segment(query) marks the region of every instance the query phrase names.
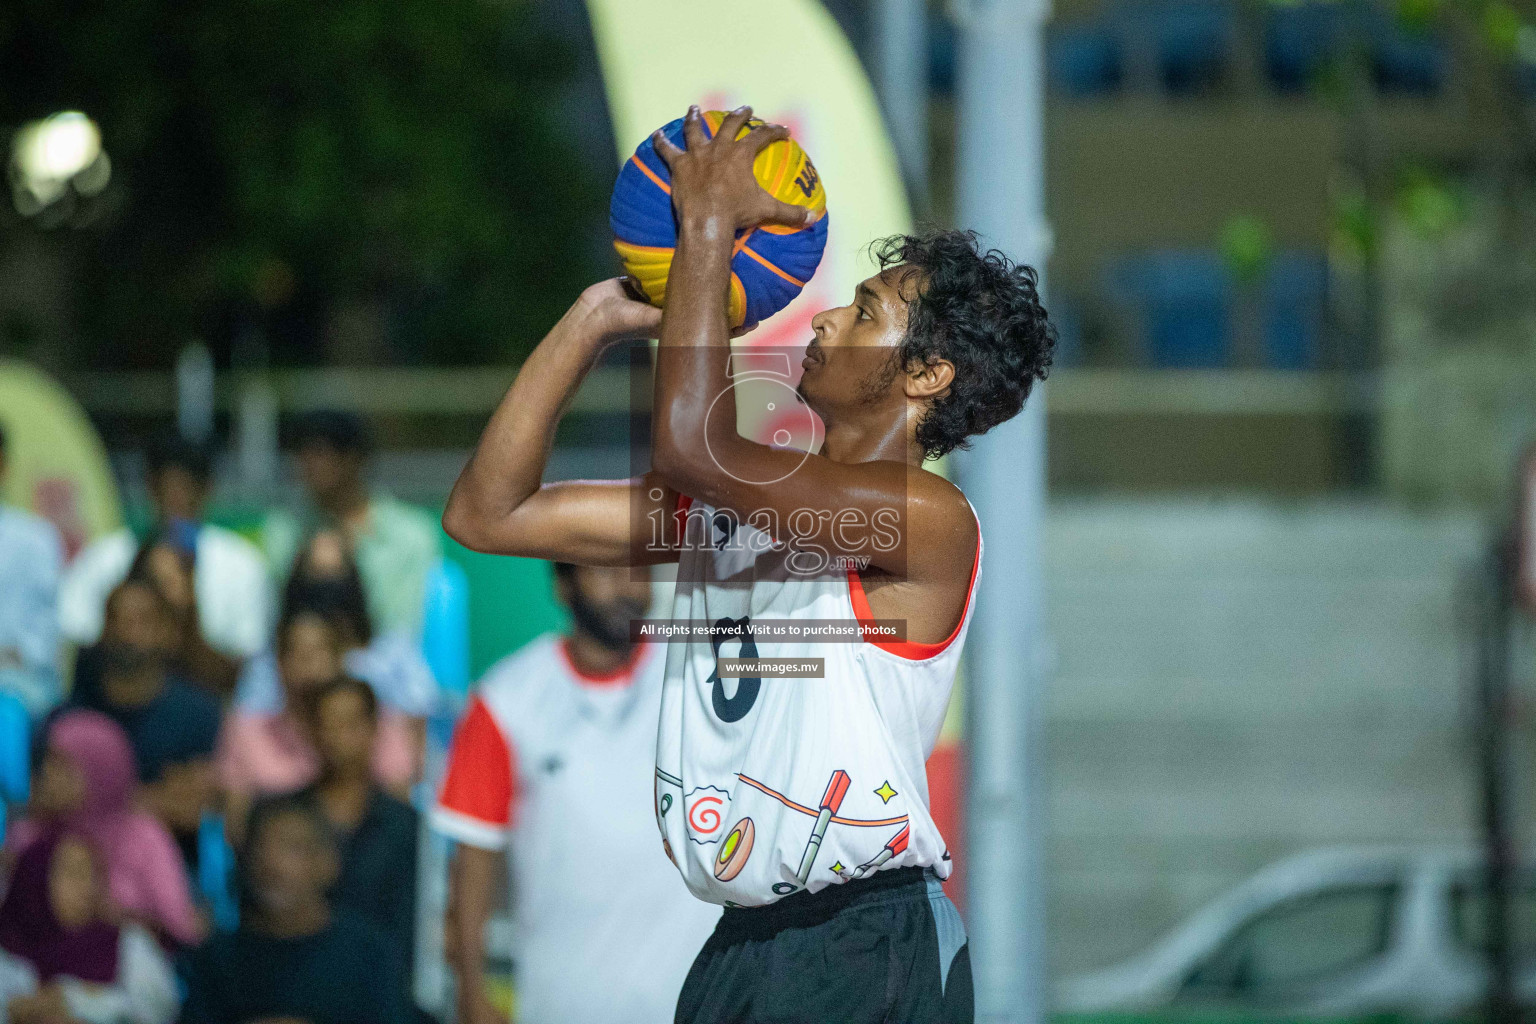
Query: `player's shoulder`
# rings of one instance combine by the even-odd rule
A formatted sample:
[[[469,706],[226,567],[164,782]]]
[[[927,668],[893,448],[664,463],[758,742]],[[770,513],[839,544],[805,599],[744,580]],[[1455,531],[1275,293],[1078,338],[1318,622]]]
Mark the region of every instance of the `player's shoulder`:
[[[945,532],[957,531],[973,538],[979,529],[976,514],[965,494],[955,483],[938,473],[919,466],[909,466],[907,474],[906,499],[908,514],[921,520],[921,525],[941,527]]]
[[[563,665],[560,651],[561,637],[553,632],[535,638],[516,651],[494,663],[483,675],[476,690],[483,699],[494,701],[511,698],[547,687],[552,675],[562,669]]]

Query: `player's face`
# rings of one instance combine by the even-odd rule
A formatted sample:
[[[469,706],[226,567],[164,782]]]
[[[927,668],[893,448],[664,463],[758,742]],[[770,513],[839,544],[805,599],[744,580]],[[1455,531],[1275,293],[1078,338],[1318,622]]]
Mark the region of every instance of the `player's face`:
[[[807,348],[799,391],[809,405],[823,417],[852,406],[883,402],[901,385],[892,360],[906,333],[908,297],[915,292],[912,271],[895,266],[859,284],[849,304],[821,312],[811,320],[815,335]]]
[[[649,582],[626,568],[580,567],[572,575],[568,601],[578,626],[605,644],[616,647],[628,646],[631,622],[643,617],[649,605],[651,594]]]

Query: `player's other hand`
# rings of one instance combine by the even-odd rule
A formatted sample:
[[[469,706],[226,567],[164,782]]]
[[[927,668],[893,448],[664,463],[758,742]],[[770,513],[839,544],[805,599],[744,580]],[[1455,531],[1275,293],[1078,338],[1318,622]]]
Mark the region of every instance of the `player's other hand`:
[[[778,200],[760,186],[753,174],[753,161],[768,144],[790,137],[783,125],[759,123],[738,140],[737,133],[752,117],[751,107],[742,106],[729,113],[713,137],[707,135],[703,118],[697,106],[690,107],[684,121],[685,150],[676,146],[659,130],[651,136],[656,150],[671,172],[673,206],[680,220],[685,222],[695,218],[726,220],[737,232],[767,223],[798,228],[813,221],[816,215],[806,208]]]
[[[622,341],[654,338],[659,335],[662,311],[642,300],[637,299],[624,278],[613,278],[596,283],[584,290],[576,304],[576,310],[597,341],[604,345]]]
[[[626,277],[603,280],[585,289],[573,310],[587,326],[592,338],[601,345],[625,341],[652,339],[659,336],[663,311],[638,298],[638,288]],[[758,323],[754,322],[733,329],[729,335],[737,339],[757,328]]]

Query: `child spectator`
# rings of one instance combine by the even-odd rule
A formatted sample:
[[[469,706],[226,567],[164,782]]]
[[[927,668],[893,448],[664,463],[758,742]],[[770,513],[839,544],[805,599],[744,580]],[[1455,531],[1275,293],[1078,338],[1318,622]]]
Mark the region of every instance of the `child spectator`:
[[[178,999],[174,976],[161,948],[140,925],[110,923],[98,852],[83,832],[54,831],[38,839],[20,856],[0,911],[0,1018],[15,1024],[123,1024],[168,1024],[176,1015]]]
[[[198,628],[210,646],[230,658],[243,659],[257,652],[268,642],[271,610],[270,581],[260,553],[255,546],[235,533],[201,521],[210,492],[212,458],[208,449],[170,433],[158,437],[146,451],[148,493],[153,506],[156,531],[175,537],[179,546],[193,553]],[[125,579],[141,546],[132,531],[125,527],[88,545],[70,565],[59,591],[59,624],[67,638],[82,646],[95,643],[103,631],[105,603],[116,586]]]
[[[314,701],[322,687],[343,674],[341,643],[333,624],[317,612],[300,609],[284,618],[278,633],[277,667],[282,700],[276,712],[255,712],[237,708],[227,720],[219,742],[218,775],[225,792],[230,824],[237,831],[255,797],[289,793],[315,783],[322,771],[313,736]],[[381,714],[371,757],[372,776],[389,791],[404,795],[419,775],[421,761],[409,721],[397,713]]]
[[[314,800],[333,828],[338,840],[340,871],[330,895],[335,905],[353,910],[380,928],[408,963],[414,948],[418,815],[410,805],[380,790],[371,776],[370,764],[379,724],[377,700],[370,686],[358,679],[344,677],[327,685],[319,694],[314,707],[315,741],[321,765],[320,779],[303,794]]]
[[[94,658],[101,674],[98,685],[72,697],[71,706],[92,708],[111,718],[127,732],[136,760],[144,804],[155,812],[176,837],[189,863],[195,859],[197,836],[203,813],[212,806],[215,790],[213,758],[223,713],[216,698],[170,672],[168,664],[176,642],[176,624],[169,606],[157,588],[145,579],[131,576],[114,590],[108,601],[106,625]]]
[[[123,730],[108,717],[90,710],[67,710],[58,715],[49,727],[28,816],[14,824],[7,835],[6,851],[22,859],[32,847],[60,829],[86,837],[103,860],[106,889],[117,909],[180,944],[196,943],[204,928],[193,904],[185,868],[172,836],[156,818],[134,807],[135,773],[133,751]]]
[[[140,550],[130,570],[130,578],[144,579],[153,583],[170,610],[174,627],[171,663],[176,673],[223,699],[232,694],[242,662],[214,648],[205,639],[200,623],[196,592],[195,550],[184,545],[175,533],[165,532],[150,539]]]
[[[398,954],[372,925],[343,908],[333,908],[325,894],[338,876],[338,855],[330,826],[313,802],[296,796],[261,803],[251,819],[243,866],[246,905],[238,932],[216,935],[191,957],[183,1024],[241,1024],[258,1020],[291,1019],[313,1024],[404,1024],[412,1018],[403,963]]]

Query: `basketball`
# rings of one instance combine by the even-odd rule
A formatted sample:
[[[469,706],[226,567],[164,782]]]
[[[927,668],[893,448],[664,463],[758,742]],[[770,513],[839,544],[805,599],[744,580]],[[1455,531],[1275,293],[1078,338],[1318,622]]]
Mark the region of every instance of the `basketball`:
[[[650,303],[662,308],[677,232],[671,201],[669,171],[648,137],[622,167],[611,197],[610,220],[616,250],[628,275]],[[785,307],[802,290],[820,263],[826,242],[827,216],[822,216],[813,224],[798,228],[764,225],[738,233],[731,265],[729,316],[731,327],[759,323]],[[779,200],[825,213],[826,201],[820,177],[806,152],[791,138],[768,144],[754,161],[754,175],[763,188]],[[667,139],[680,148],[687,148],[681,117],[662,128]],[[712,136],[727,115],[721,111],[708,111],[703,117],[705,132]],[[763,122],[755,118],[740,129],[742,134]]]

